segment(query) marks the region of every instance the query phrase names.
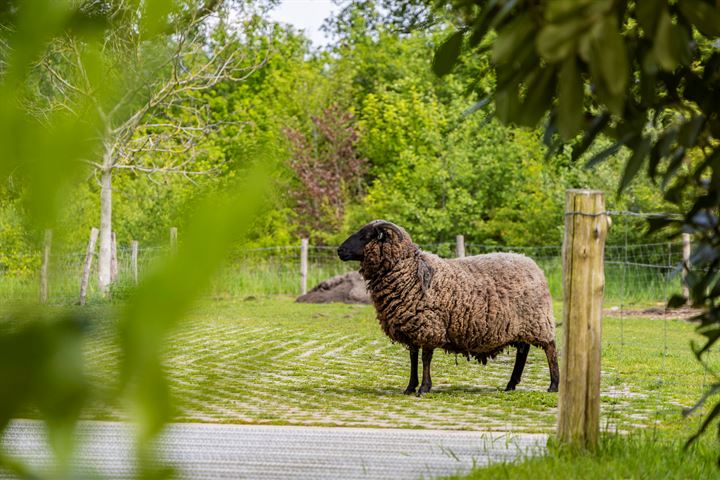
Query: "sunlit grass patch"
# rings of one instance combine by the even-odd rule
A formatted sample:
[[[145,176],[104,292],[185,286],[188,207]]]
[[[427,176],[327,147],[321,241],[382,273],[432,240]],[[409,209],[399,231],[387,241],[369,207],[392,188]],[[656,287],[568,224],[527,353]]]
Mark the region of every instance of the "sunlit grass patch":
[[[408,380],[408,351],[383,336],[371,306],[295,304],[290,297],[257,297],[250,300],[208,300],[199,305],[166,342],[164,363],[175,402],[174,421],[306,425],[327,425],[552,432],[556,427],[557,394],[546,392],[549,376],[543,351],[532,348],[523,379],[516,392],[502,392],[512,372],[515,351],[510,350],[485,366],[438,351],[433,361],[433,391],[421,399],[401,394]],[[680,416],[682,407],[691,405],[700,395],[707,377],[688,349],[694,326],[684,321],[605,317],[603,336],[602,429],[610,431],[629,431],[634,429],[681,430],[687,423]],[[100,419],[123,418],[120,401],[113,396],[120,350],[111,342],[115,321],[107,306],[94,306],[88,311],[95,316],[93,335],[85,347],[93,382],[102,387],[89,416]],[[711,357],[711,362],[717,367],[720,359]],[[698,425],[698,416],[689,422]]]
[[[718,478],[720,474],[717,464],[717,442],[715,438],[706,438],[687,450],[682,449],[685,438],[679,435],[655,435],[645,430],[628,435],[605,435],[601,438],[598,450],[594,453],[584,452],[558,446],[551,441],[547,454],[509,463],[500,463],[477,469],[467,476],[454,476],[447,479],[483,480],[512,479],[528,480],[551,479],[605,480],[612,479],[703,479]]]

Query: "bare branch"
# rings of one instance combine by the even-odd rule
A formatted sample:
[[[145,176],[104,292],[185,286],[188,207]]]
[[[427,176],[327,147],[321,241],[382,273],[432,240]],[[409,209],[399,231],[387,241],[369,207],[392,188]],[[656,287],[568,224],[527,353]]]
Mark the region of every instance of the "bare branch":
[[[181,174],[185,176],[194,175],[192,176],[209,175],[219,172],[219,169],[215,168],[204,170],[184,170],[179,168],[169,167],[150,167],[135,165],[116,165],[112,168],[119,169],[125,169],[147,173],[166,173]]]

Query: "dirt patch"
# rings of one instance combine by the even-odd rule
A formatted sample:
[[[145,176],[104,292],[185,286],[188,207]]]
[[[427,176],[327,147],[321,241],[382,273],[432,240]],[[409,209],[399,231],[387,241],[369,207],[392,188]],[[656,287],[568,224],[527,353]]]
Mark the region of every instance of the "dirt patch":
[[[335,276],[320,283],[307,293],[297,298],[295,302],[302,303],[338,303],[361,304],[367,304],[371,303],[370,297],[365,285],[365,281],[358,272],[351,272],[346,274]]]
[[[699,309],[690,307],[682,307],[675,309],[667,309],[661,306],[638,309],[621,309],[618,307],[613,307],[609,309],[605,309],[602,313],[606,316],[619,317],[639,317],[661,319],[681,319],[686,320],[696,316],[703,312]]]

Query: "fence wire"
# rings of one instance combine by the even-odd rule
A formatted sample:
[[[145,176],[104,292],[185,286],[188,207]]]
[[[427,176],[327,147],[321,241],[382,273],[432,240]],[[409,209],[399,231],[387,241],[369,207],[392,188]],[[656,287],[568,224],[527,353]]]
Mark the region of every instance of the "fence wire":
[[[644,217],[635,214],[627,215],[622,212],[609,212],[614,218],[605,249],[605,285],[603,339],[603,364],[601,390],[602,426],[609,431],[625,431],[642,426],[657,428],[670,416],[678,416],[681,409],[700,397],[709,382],[704,369],[692,356],[688,344],[692,326],[670,314],[665,307],[670,296],[681,291],[682,243],[678,242],[633,243],[629,240],[644,228]],[[241,298],[270,295],[297,296],[301,289],[300,264],[301,247],[297,245],[238,250],[228,258],[224,268],[216,277],[208,293],[213,298]],[[37,301],[41,251],[13,256],[0,254],[0,300],[7,302],[15,300]],[[534,259],[546,274],[555,304],[557,322],[561,320],[562,278],[562,245],[504,246],[468,243],[464,245],[467,256],[500,251],[522,253]],[[78,298],[85,252],[51,252],[49,302],[59,304],[75,303]],[[340,262],[334,246],[310,246],[308,253],[308,288],[332,276],[357,269],[357,263]],[[120,298],[133,287],[130,245],[117,247],[118,278],[112,289],[113,296]],[[148,274],[169,252],[169,247],[141,247],[138,252],[138,270],[140,278]],[[419,245],[423,249],[447,258],[455,256],[455,242]],[[88,296],[90,302],[101,298],[97,289],[97,262],[94,258]],[[24,270],[14,274],[6,266],[14,263],[25,265]],[[708,356],[708,362],[716,364],[715,356]]]

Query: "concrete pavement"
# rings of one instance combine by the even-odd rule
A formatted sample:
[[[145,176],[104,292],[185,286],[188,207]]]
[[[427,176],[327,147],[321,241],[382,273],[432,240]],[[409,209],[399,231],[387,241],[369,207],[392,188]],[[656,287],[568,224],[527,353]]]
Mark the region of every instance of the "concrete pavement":
[[[547,438],[544,434],[512,434],[495,432],[445,431],[435,430],[226,425],[216,424],[171,424],[160,440],[160,455],[177,468],[181,478],[194,479],[406,479],[429,478],[467,472],[474,466],[516,459],[521,456],[542,454]],[[107,478],[131,478],[134,472],[132,464],[132,430],[128,424],[116,422],[82,422],[78,429],[79,448],[76,462],[80,471],[93,471]],[[4,444],[7,451],[38,467],[48,466],[50,459],[41,422],[15,419],[5,433]],[[6,474],[0,473],[0,478],[12,478]]]

